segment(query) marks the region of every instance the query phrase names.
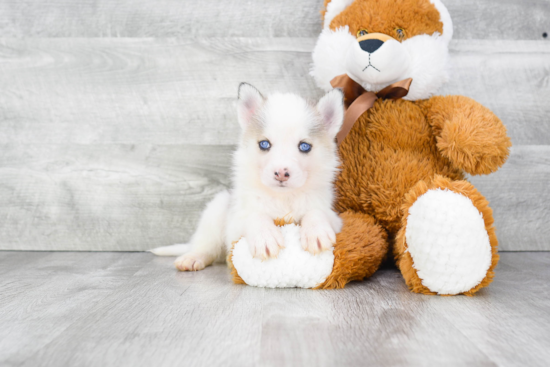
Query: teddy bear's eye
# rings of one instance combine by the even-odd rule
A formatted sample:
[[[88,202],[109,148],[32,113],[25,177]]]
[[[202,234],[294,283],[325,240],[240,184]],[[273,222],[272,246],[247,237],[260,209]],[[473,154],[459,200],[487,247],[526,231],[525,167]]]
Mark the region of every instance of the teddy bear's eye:
[[[357,32],[357,36],[355,37],[359,38],[359,37],[367,35],[369,33],[366,29],[362,29]]]
[[[396,31],[396,33],[399,39],[403,39],[405,36],[405,31],[401,28],[397,28]]]

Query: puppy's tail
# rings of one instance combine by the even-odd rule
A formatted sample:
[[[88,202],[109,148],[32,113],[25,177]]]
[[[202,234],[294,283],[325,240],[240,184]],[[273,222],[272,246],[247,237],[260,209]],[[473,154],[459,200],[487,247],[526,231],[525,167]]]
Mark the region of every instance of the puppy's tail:
[[[159,256],[179,256],[184,254],[190,251],[191,249],[191,244],[177,244],[173,245],[160,247],[158,247],[147,251]]]

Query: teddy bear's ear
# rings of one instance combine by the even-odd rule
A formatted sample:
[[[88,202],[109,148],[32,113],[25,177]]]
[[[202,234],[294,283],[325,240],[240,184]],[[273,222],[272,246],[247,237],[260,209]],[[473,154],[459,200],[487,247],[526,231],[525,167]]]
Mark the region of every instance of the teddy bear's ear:
[[[436,8],[440,14],[440,20],[443,24],[443,32],[442,37],[448,44],[453,36],[453,23],[450,15],[448,10],[443,3],[439,0],[429,0]]]
[[[329,134],[332,137],[336,136],[342,126],[344,114],[344,98],[341,89],[334,89],[325,95],[325,96],[321,98],[317,105],[317,109],[320,114],[326,130]]]
[[[264,102],[264,98],[260,92],[256,88],[251,85],[247,83],[241,83],[239,87],[237,108],[238,118],[239,123],[244,130],[250,123]]]

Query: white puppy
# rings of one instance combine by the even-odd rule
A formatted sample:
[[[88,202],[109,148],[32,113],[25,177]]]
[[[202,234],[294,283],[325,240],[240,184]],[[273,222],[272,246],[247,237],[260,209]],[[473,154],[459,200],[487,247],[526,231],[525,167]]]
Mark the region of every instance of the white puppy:
[[[258,90],[249,84],[243,83],[239,86],[238,118],[242,131],[240,142],[233,161],[233,190],[220,192],[208,205],[203,213],[196,231],[190,241],[190,251],[176,259],[175,264],[180,271],[200,271],[218,259],[222,259],[233,243],[242,237],[246,238],[253,256],[262,259],[277,256],[284,243],[280,229],[272,222],[277,218],[291,218],[301,225],[301,242],[304,249],[314,254],[331,248],[335,241],[335,234],[341,230],[342,221],[332,209],[334,196],[333,182],[337,173],[339,164],[335,139],[343,120],[343,96],[340,90],[334,90],[328,93],[314,107],[295,94],[274,94],[264,98]],[[160,255],[172,255],[189,247],[176,245],[152,251]]]

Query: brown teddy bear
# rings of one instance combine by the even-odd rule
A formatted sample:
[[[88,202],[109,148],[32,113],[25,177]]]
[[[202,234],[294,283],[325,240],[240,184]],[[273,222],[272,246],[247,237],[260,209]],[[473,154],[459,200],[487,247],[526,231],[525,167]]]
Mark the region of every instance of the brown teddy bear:
[[[320,87],[326,90],[336,87],[343,87],[347,107],[345,127],[338,138],[342,168],[336,183],[338,196],[336,208],[344,219],[344,229],[338,236],[334,251],[335,259],[333,272],[319,288],[340,288],[350,281],[363,279],[373,274],[388,255],[392,256],[410,289],[417,293],[450,295],[459,294],[471,295],[491,283],[498,260],[497,242],[491,209],[487,201],[465,177],[465,172],[473,175],[493,173],[504,164],[509,154],[511,142],[500,119],[478,102],[463,96],[431,96],[448,78],[448,45],[452,37],[452,23],[449,13],[440,0],[325,0],[324,27],[313,53],[312,75]]]

